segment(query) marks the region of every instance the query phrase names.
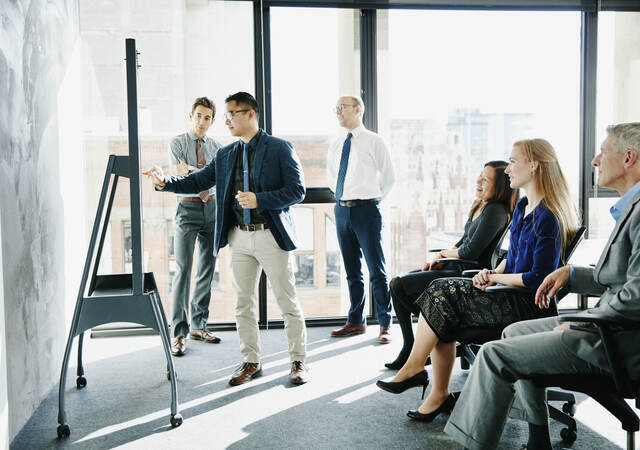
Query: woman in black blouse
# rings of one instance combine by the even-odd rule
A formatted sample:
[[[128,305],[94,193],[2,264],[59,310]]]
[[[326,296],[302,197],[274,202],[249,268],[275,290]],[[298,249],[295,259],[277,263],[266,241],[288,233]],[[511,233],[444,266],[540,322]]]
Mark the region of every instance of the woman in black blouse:
[[[433,280],[437,278],[459,276],[459,272],[453,268],[448,268],[434,261],[441,258],[457,258],[478,261],[480,268],[490,266],[491,253],[507,225],[516,203],[519,192],[511,188],[504,170],[509,163],[502,161],[491,161],[486,163],[476,183],[476,199],[471,208],[462,238],[450,249],[439,252],[431,263],[427,262],[422,268],[394,278],[390,281],[390,288],[394,310],[400,326],[404,342],[400,352],[394,361],[384,365],[388,368],[396,370],[402,367],[410,354],[414,339],[411,318],[412,313],[418,315],[419,311],[414,302]]]

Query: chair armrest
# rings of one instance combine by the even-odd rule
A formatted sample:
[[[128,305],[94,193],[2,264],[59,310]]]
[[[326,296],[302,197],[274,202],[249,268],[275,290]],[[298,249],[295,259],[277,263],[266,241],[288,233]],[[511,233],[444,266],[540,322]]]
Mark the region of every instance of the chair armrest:
[[[483,269],[468,269],[470,270],[465,270],[461,272],[461,276],[467,278],[472,278],[482,270]]]
[[[536,293],[528,288],[522,287],[502,285],[498,284],[499,285],[490,286],[486,288],[485,292],[499,292],[514,293],[529,294],[533,295]]]
[[[618,351],[617,347],[613,339],[613,333],[622,330],[636,330],[640,329],[640,323],[620,318],[613,318],[597,313],[592,313],[588,311],[584,311],[578,313],[559,316],[559,320],[563,322],[574,322],[591,323],[596,326],[601,338],[608,364],[618,392],[626,396],[633,394],[633,387]]]
[[[621,328],[625,330],[631,330],[640,329],[640,322],[633,321],[620,318],[614,318],[586,310],[578,313],[564,314],[558,318],[562,322],[577,322],[590,323],[607,327]]]
[[[479,261],[456,258],[440,258],[436,260],[435,259],[434,263],[442,264],[445,266],[449,265],[450,266],[454,266],[457,268],[458,272],[462,273],[466,269],[470,268],[474,269],[474,270],[480,266]]]

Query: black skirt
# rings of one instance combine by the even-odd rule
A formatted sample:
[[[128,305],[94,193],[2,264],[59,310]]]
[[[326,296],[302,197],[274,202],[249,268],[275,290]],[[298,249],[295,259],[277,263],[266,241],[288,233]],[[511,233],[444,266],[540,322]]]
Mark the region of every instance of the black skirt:
[[[485,292],[474,287],[470,278],[443,278],[434,280],[415,302],[428,324],[442,342],[454,342],[460,330],[471,328],[494,328],[499,330],[512,323],[524,320],[533,319],[557,315],[557,309],[554,302],[546,309],[540,309],[534,302],[534,292],[529,294],[498,292]]]

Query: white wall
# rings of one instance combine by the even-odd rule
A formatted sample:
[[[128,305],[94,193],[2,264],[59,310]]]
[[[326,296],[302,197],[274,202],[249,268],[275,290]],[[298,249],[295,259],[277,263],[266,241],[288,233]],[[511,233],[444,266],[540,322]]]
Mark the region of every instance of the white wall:
[[[73,196],[66,196],[60,174],[71,177],[60,158],[61,152],[74,154],[74,149],[60,149],[61,134],[58,113],[62,109],[60,103],[71,101],[70,97],[59,98],[60,89],[69,71],[69,64],[78,34],[78,0],[16,0],[11,2],[0,1],[2,24],[0,31],[0,159],[0,177],[3,181],[0,191],[2,268],[3,281],[2,286],[5,326],[0,334],[4,345],[12,350],[0,367],[6,370],[6,386],[12,386],[7,392],[5,403],[8,407],[8,441],[12,440],[57,382],[67,331],[65,323],[65,260],[65,205],[73,201]],[[74,142],[64,134],[62,142]],[[77,124],[66,125],[77,128]]]

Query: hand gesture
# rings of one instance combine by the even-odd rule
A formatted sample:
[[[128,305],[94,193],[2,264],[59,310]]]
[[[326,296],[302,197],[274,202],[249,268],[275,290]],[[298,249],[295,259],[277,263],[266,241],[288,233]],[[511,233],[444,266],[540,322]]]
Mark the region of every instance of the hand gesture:
[[[565,266],[556,270],[547,276],[542,282],[536,292],[535,299],[535,303],[541,309],[549,307],[550,299],[554,297],[561,288],[568,284],[570,273],[570,266]]]
[[[159,188],[163,188],[165,185],[164,176],[162,168],[156,165],[147,170],[142,172],[142,174],[148,176],[152,181],[155,187]]]
[[[246,192],[238,191],[235,197],[238,202],[243,209],[253,209],[257,208],[258,204],[256,195],[252,192]]]
[[[490,275],[495,273],[495,271],[487,269],[482,269],[479,273],[474,276],[472,280],[473,286],[484,291],[488,287],[496,283],[490,280]]]

